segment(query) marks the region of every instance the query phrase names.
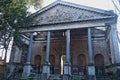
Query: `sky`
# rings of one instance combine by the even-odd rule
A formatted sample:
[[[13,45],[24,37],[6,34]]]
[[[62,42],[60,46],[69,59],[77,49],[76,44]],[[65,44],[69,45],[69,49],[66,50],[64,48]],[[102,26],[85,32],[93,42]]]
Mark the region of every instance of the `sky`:
[[[88,6],[97,8],[106,10],[110,10],[113,9],[112,4],[112,0],[63,0],[61,1],[65,1],[78,4]],[[45,6],[57,0],[44,0],[44,4]]]
[[[92,7],[105,10],[113,10],[113,7],[112,0],[61,0],[64,1],[69,2],[82,5],[90,7]],[[44,7],[50,4],[55,1],[57,0],[44,0],[43,7]],[[28,11],[32,12],[32,13],[36,12],[34,9],[34,7],[31,7]]]

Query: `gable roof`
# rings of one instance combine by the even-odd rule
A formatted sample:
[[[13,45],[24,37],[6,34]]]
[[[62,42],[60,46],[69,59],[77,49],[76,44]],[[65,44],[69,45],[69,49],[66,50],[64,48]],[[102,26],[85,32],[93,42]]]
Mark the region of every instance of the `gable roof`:
[[[35,18],[34,19],[33,25],[41,25],[50,24],[65,23],[69,22],[84,21],[92,20],[105,19],[114,18],[113,12],[112,14],[110,11],[108,11],[99,9],[85,6],[76,4],[63,1],[58,1],[54,2],[51,4],[43,8],[37,12],[31,15]]]

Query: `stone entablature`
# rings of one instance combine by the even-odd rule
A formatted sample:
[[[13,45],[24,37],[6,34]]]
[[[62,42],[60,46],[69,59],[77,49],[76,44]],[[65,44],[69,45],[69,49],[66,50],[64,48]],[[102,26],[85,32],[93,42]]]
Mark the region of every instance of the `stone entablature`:
[[[115,14],[112,12],[98,9],[85,6],[78,5],[62,1],[57,1],[48,6],[44,8],[32,15],[31,15],[34,19],[33,25],[27,29],[22,29],[21,32],[34,32],[49,31],[62,30],[71,29],[84,28],[93,27],[102,26],[106,26],[106,24],[113,23],[115,23]]]

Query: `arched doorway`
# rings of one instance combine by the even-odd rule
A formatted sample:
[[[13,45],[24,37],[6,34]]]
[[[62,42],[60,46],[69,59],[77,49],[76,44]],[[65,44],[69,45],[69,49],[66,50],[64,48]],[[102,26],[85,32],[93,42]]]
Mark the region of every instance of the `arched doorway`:
[[[50,55],[50,65],[51,63],[50,68],[50,73],[53,74],[54,74],[54,70],[55,62],[55,56],[54,55]]]
[[[34,66],[35,64],[34,68],[36,73],[40,73],[41,63],[41,56],[40,55],[36,55],[34,58]]]
[[[95,66],[96,74],[99,75],[103,75],[105,71],[104,70],[104,56],[101,54],[96,54],[94,58]]]
[[[80,54],[77,58],[78,68],[79,75],[86,75],[87,71],[86,73],[87,70],[86,69],[86,63],[87,65],[86,60],[86,56],[84,54]]]

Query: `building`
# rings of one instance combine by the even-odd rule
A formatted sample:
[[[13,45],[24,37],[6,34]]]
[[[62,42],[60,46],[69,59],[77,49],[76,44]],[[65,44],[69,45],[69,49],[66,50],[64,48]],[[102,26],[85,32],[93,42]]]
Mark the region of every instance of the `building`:
[[[28,29],[20,30],[23,35],[23,42],[26,44],[23,46],[25,50],[21,50],[16,46],[14,46],[15,48],[14,54],[11,55],[15,58],[11,58],[11,62],[17,63],[26,62],[23,69],[23,76],[27,76],[26,73],[29,75],[31,72],[38,73],[46,74],[45,76],[49,77],[51,73],[52,74],[59,74],[64,75],[63,78],[65,80],[68,76],[65,75],[89,75],[89,80],[96,80],[96,75],[99,74],[116,73],[118,74],[120,71],[120,59],[118,43],[118,37],[116,31],[117,16],[114,12],[110,11],[107,11],[90,7],[79,5],[58,0],[48,6],[44,8],[32,15],[30,15],[34,17],[34,21],[32,27],[31,25]],[[28,51],[27,53],[27,49],[28,47]],[[29,44],[28,42],[29,39]]]

